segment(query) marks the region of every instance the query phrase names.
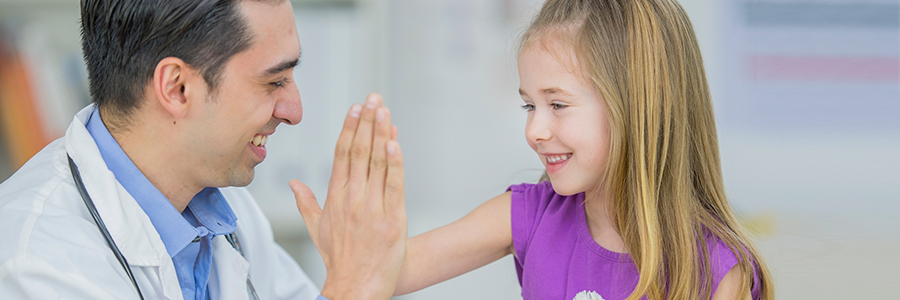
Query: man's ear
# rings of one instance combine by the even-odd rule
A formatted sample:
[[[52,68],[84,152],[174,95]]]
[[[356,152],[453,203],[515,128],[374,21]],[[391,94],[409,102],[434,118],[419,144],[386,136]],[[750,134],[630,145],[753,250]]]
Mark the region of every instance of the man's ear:
[[[151,86],[156,98],[163,109],[167,111],[175,118],[181,118],[185,116],[191,103],[190,98],[185,92],[188,86],[195,83],[196,79],[197,73],[192,69],[181,59],[174,57],[166,57],[159,62],[156,67],[153,76]]]

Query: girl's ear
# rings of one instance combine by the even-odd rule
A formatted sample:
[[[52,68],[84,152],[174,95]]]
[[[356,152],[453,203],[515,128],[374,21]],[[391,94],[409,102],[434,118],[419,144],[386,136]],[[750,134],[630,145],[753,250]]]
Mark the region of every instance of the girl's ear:
[[[159,102],[160,106],[175,118],[181,118],[186,115],[190,104],[189,98],[185,92],[187,86],[191,84],[192,70],[183,60],[173,57],[168,57],[161,60],[155,68],[152,80],[152,90],[155,95],[155,99]]]

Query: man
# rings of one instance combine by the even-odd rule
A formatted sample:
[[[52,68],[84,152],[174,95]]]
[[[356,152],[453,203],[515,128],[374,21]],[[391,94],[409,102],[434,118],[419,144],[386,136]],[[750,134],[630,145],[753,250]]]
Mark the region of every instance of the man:
[[[292,76],[301,51],[289,0],[236,0],[152,1],[82,0],[82,42],[94,103],[78,113],[64,136],[46,147],[0,186],[0,276],[0,299],[268,299],[314,299],[319,291],[291,258],[273,240],[270,226],[247,190],[228,186],[246,186],[254,178],[254,167],[266,158],[266,142],[280,123],[297,124],[302,116],[300,97]],[[329,270],[321,295],[331,299],[386,299],[393,293],[405,249],[406,223],[403,201],[402,159],[389,116],[378,95],[370,95],[365,105],[355,105],[349,113],[335,151],[335,164],[324,211],[320,209],[308,188],[296,181],[291,182],[301,212]],[[99,218],[92,216],[91,205]]]

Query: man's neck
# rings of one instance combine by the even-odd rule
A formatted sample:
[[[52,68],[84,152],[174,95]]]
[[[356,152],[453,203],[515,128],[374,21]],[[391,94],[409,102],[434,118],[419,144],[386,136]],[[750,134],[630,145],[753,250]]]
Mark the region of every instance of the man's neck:
[[[109,132],[125,153],[147,180],[165,196],[179,212],[183,212],[193,197],[203,189],[188,177],[190,168],[180,160],[183,156],[174,152],[182,147],[170,144],[171,139],[164,139],[165,133],[140,126],[133,126],[123,131],[117,130]],[[141,124],[140,119],[132,124]]]

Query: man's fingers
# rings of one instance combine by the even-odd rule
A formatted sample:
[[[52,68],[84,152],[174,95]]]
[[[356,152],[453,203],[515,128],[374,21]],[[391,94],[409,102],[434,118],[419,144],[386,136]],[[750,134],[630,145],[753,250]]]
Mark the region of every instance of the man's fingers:
[[[336,144],[334,156],[333,168],[331,178],[329,182],[329,192],[335,188],[343,188],[349,179],[350,161],[350,150],[360,119],[363,105],[359,104],[354,104],[349,110]]]
[[[386,142],[386,150],[388,158],[388,165],[387,176],[385,180],[384,200],[385,210],[389,213],[404,213],[405,198],[404,185],[404,177],[403,158],[399,143],[394,140]]]
[[[397,140],[398,136],[398,130],[396,126],[397,125],[391,125],[391,140]]]
[[[297,206],[307,227],[310,235],[317,244],[318,223],[323,210],[320,208],[313,192],[303,183],[297,180],[289,180],[289,185],[295,196]]]
[[[379,107],[376,111],[376,118],[369,170],[368,187],[368,193],[369,199],[373,199],[377,201],[368,203],[375,209],[382,209],[383,201],[381,198],[383,195],[385,178],[387,170],[387,162],[386,143],[390,140],[391,132],[391,125],[390,110],[386,107]]]
[[[350,149],[350,169],[348,187],[349,202],[359,201],[363,198],[359,196],[365,192],[367,181],[372,148],[373,133],[376,109],[381,106],[382,99],[380,95],[373,93],[368,96],[359,120],[359,124]]]

